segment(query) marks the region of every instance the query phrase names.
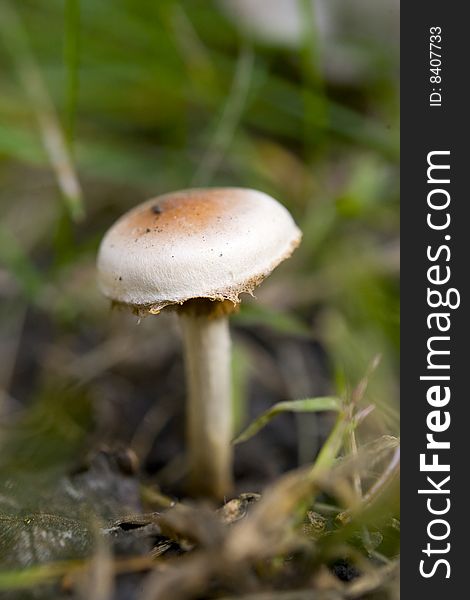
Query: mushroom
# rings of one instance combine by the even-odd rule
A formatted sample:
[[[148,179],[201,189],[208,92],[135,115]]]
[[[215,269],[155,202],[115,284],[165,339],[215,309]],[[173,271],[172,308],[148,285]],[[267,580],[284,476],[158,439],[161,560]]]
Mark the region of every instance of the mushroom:
[[[142,314],[157,314],[166,307],[176,309],[182,327],[187,383],[189,390],[187,408],[187,437],[190,485],[192,492],[220,499],[231,492],[232,484],[230,336],[227,316],[239,305],[241,293],[250,293],[277,265],[290,256],[300,242],[301,233],[286,208],[265,193],[243,188],[211,188],[186,190],[163,195],[140,204],[122,216],[107,232],[100,246],[98,258],[98,277],[101,291],[115,303],[126,306]]]

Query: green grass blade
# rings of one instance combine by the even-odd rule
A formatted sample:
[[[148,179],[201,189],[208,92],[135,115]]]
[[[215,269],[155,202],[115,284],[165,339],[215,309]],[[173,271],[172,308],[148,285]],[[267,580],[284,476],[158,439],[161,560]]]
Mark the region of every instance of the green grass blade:
[[[342,409],[337,418],[336,422],[329,435],[326,441],[323,445],[315,461],[310,474],[313,479],[324,473],[333,466],[343,444],[350,422],[345,412]]]
[[[238,444],[246,441],[251,438],[256,434],[268,423],[276,416],[284,412],[296,412],[294,413],[304,412],[339,411],[341,407],[341,403],[338,398],[330,397],[320,397],[301,400],[287,401],[278,403],[274,405],[269,409],[263,413],[253,422],[234,440],[234,444]]]
[[[54,581],[58,579],[73,570],[77,568],[77,565],[83,566],[83,561],[64,561],[64,562],[42,565],[38,565],[30,566],[24,569],[18,569],[4,570],[0,571],[0,591],[7,591],[25,589],[35,586]]]

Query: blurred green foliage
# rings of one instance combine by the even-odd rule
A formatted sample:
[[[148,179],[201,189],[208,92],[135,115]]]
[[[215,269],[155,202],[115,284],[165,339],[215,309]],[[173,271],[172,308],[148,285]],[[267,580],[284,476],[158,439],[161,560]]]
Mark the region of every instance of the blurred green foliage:
[[[311,337],[325,347],[335,375],[332,393],[345,395],[357,383],[374,355],[382,354],[382,364],[370,383],[368,398],[383,407],[374,417],[380,430],[397,430],[398,280],[398,119],[397,58],[393,47],[370,48],[376,59],[367,73],[343,82],[327,75],[323,62],[313,14],[308,19],[298,48],[262,43],[238,28],[216,1],[188,0],[135,1],[56,0],[0,1],[0,294],[3,306],[0,316],[6,339],[1,351],[14,357],[28,307],[55,332],[56,352],[73,350],[79,358],[81,336],[99,343],[117,333],[94,283],[94,261],[99,240],[110,223],[125,210],[149,196],[194,185],[232,185],[259,188],[280,199],[291,211],[305,234],[301,248],[260,288],[257,303],[249,299],[233,322],[243,325],[261,324],[282,332]],[[37,367],[49,376],[35,376],[35,397],[46,398],[54,372],[47,359]],[[9,386],[18,367],[15,360],[0,382],[4,391],[0,405],[8,405]],[[81,377],[69,369],[65,375],[73,384]],[[51,349],[38,349],[42,358]],[[238,355],[238,366],[248,362]]]
[[[259,288],[256,299],[247,298],[232,322],[237,331],[261,328],[275,333],[275,343],[306,340],[325,351],[330,369],[329,387],[316,395],[352,398],[373,357],[382,357],[361,401],[378,406],[357,433],[358,444],[398,429],[399,270],[398,103],[398,52],[389,38],[374,39],[352,29],[327,42],[309,0],[292,0],[302,13],[302,31],[297,44],[269,43],[240,27],[220,0],[20,0],[0,0],[0,522],[3,566],[34,563],[18,539],[34,550],[38,540],[53,551],[67,533],[72,557],[88,546],[90,534],[75,507],[86,501],[105,506],[106,485],[98,501],[81,483],[72,489],[77,504],[68,504],[53,486],[91,448],[112,440],[147,450],[172,416],[165,413],[174,403],[175,386],[164,389],[162,373],[175,382],[180,374],[174,364],[179,345],[169,319],[149,317],[137,327],[134,317],[111,314],[95,283],[95,255],[102,235],[118,215],[149,196],[192,186],[241,185],[263,190],[286,204],[304,233],[302,247]],[[242,336],[234,336],[234,416],[238,433],[247,426],[247,396],[251,379],[264,369],[267,356],[254,353]],[[353,523],[326,539],[325,546],[363,534],[362,528],[371,523],[383,532],[383,515],[397,514],[397,490],[360,523]],[[51,513],[60,505],[75,518],[72,540],[69,526],[23,517],[41,506],[47,491]],[[130,406],[138,405],[149,388],[160,401],[150,410],[139,404],[141,422],[132,423]],[[2,572],[3,589],[28,585],[28,572]],[[336,72],[327,61],[337,45],[346,48]],[[333,460],[344,436],[341,431],[332,451],[327,443],[319,457]],[[387,534],[379,551],[394,556],[398,542]],[[279,408],[303,410],[318,400],[275,405],[271,417]],[[297,423],[299,436],[315,437],[304,414]],[[288,387],[272,378],[281,400],[295,399]],[[280,375],[295,382],[297,371],[289,363]],[[355,71],[350,66],[358,55],[366,67]],[[65,556],[44,553],[45,561]],[[317,373],[314,363],[305,367]],[[106,482],[100,471],[96,480]]]

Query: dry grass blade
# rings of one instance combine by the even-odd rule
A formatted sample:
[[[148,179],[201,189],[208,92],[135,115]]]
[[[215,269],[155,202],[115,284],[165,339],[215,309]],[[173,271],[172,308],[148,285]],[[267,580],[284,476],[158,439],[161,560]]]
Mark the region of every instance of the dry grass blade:
[[[230,561],[239,561],[262,556],[272,556],[291,547],[294,540],[301,545],[303,540],[297,536],[292,538],[292,531],[299,518],[299,510],[307,503],[313,504],[316,495],[321,491],[327,492],[331,497],[336,497],[343,506],[350,507],[343,514],[350,514],[358,505],[354,490],[350,483],[350,474],[353,466],[360,472],[368,472],[392,449],[396,449],[399,440],[390,436],[385,436],[361,449],[356,457],[350,457],[334,465],[335,457],[341,446],[341,441],[344,437],[347,422],[344,418],[339,420],[324,448],[330,447],[313,471],[307,467],[287,474],[280,479],[264,493],[262,499],[247,518],[236,524],[226,539],[225,550]],[[364,501],[370,497],[366,494]]]
[[[145,514],[125,515],[111,525],[111,529],[119,528],[123,529],[153,525],[158,533],[187,547],[197,546],[211,548],[219,546],[224,536],[223,519],[221,514],[204,505],[193,506],[181,503],[177,503],[163,512],[154,512]]]
[[[216,569],[217,557],[201,553],[180,558],[164,569],[155,569],[145,580],[142,593],[139,600],[181,600],[192,598],[197,598],[206,588]]]
[[[363,399],[369,382],[369,378],[379,365],[381,358],[379,354],[373,358],[368,368],[365,375],[354,390],[347,405],[350,419],[354,420],[354,414],[358,407],[359,402]],[[356,435],[356,426],[350,426],[347,438],[347,451],[355,460],[358,455],[358,445]],[[362,500],[363,492],[363,487],[360,472],[355,467],[352,474],[356,500],[359,504]],[[364,525],[363,532],[363,539],[366,547],[371,547],[370,533]]]
[[[399,457],[399,439],[393,436],[385,435],[377,439],[365,444],[360,448],[356,457],[351,456],[344,459],[338,465],[336,470],[339,476],[345,476],[350,473],[353,465],[362,476],[370,475],[374,469],[389,453],[393,451],[395,456],[397,452]],[[367,497],[371,490],[365,493],[364,498]],[[381,478],[372,486],[375,487]],[[395,464],[395,458],[391,461]]]
[[[380,568],[372,570],[366,574],[350,584],[346,587],[344,597],[350,599],[355,599],[362,598],[366,594],[371,592],[381,587],[392,579],[398,577],[399,565],[397,561]]]
[[[384,436],[368,446],[367,451],[361,451],[360,455],[354,461],[356,469],[363,472],[372,470],[374,466],[383,460],[384,456],[393,450],[393,454],[390,461],[379,478],[364,495],[361,501],[354,506],[339,514],[337,518],[340,522],[345,523],[351,520],[354,515],[359,513],[373,504],[384,492],[395,478],[399,471],[400,463],[400,452],[399,441],[391,436]],[[347,466],[343,465],[341,469],[345,470]]]
[[[366,505],[374,501],[383,491],[391,480],[398,474],[400,466],[400,447],[397,447],[389,464],[380,477],[368,491],[363,500]]]
[[[161,529],[162,534],[176,541],[184,541],[196,544],[202,547],[210,548],[219,547],[224,536],[224,531],[223,526],[216,514],[210,508],[203,506],[192,507],[187,505],[178,504],[161,515],[158,519],[158,523]]]
[[[38,66],[30,49],[27,35],[24,29],[20,15],[15,7],[8,1],[4,0],[0,8],[0,30],[6,46],[10,54],[39,126],[44,146],[52,167],[54,171],[68,211],[74,220],[81,220],[84,216],[84,208],[81,189],[72,159],[54,106]]]
[[[112,551],[108,539],[101,535],[100,527],[94,518],[92,524],[95,542],[95,547],[93,555],[88,564],[88,567],[77,580],[77,585],[79,593],[79,597],[83,600],[109,600],[112,598],[114,589],[114,575]]]
[[[364,376],[353,391],[351,399],[351,403],[356,406],[363,398],[369,384],[370,378],[374,372],[380,364],[381,360],[381,355],[377,354],[372,360],[369,365]]]
[[[333,475],[339,473],[334,464],[343,444],[345,435],[351,422],[345,412],[340,411],[337,420],[313,467],[303,468],[285,475],[266,491],[262,499],[250,516],[235,526],[226,542],[226,551],[231,560],[236,562],[251,557],[275,554],[287,548],[292,542],[291,534],[292,528],[298,518],[298,509],[307,503],[312,504],[318,491],[327,489],[347,505],[354,503],[354,495],[346,477]],[[302,543],[302,539],[297,538],[297,543]]]
[[[314,496],[316,485],[309,476],[309,469],[304,468],[284,476],[274,485],[267,489],[260,502],[246,518],[235,524],[226,539],[224,551],[228,561],[235,563],[275,555],[290,548],[293,542],[291,533],[297,519],[298,506]],[[296,542],[302,541],[297,537]]]

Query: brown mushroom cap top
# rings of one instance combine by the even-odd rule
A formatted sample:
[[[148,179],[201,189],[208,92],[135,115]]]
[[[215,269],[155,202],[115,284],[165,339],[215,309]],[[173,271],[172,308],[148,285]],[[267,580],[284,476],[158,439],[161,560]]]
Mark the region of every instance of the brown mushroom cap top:
[[[157,311],[170,304],[181,304],[190,299],[201,298],[239,302],[239,293],[252,291],[277,265],[290,255],[300,242],[301,234],[288,211],[270,196],[254,190],[239,188],[209,188],[187,190],[163,195],[140,204],[122,216],[109,230],[101,243],[98,259],[98,274],[100,288],[106,296],[117,302]]]

